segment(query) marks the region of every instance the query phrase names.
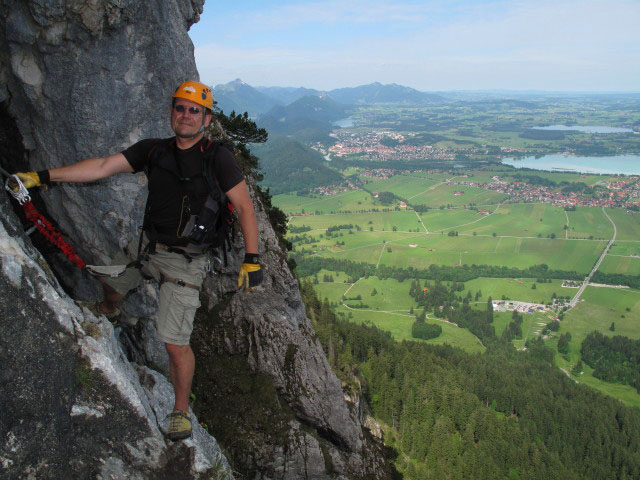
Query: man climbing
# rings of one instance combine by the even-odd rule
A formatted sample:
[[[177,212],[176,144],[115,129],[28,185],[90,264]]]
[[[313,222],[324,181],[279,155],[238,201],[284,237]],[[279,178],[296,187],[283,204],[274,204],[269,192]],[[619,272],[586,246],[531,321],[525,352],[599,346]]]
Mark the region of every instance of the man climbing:
[[[142,236],[127,247],[128,258],[115,259],[126,264],[137,259],[137,268],[129,268],[118,278],[100,278],[104,291],[104,300],[90,305],[91,311],[115,321],[120,314],[117,306],[127,292],[139,285],[143,275],[154,277],[160,284],[157,332],[169,355],[170,375],[175,394],[175,404],[171,413],[167,437],[176,440],[189,437],[192,431],[188,403],[195,366],[195,359],[189,344],[195,313],[200,304],[199,291],[205,275],[207,256],[203,252],[209,244],[203,233],[213,230],[212,219],[221,210],[215,201],[214,188],[223,191],[237,212],[245,244],[245,256],[238,279],[238,288],[252,289],[262,281],[258,251],[258,231],[255,213],[245,180],[231,150],[220,144],[213,145],[203,135],[212,120],[213,98],[211,89],[202,83],[187,80],[179,86],[172,97],[170,120],[175,136],[169,139],[148,139],[140,141],[122,152],[101,158],[93,158],[55,169],[17,174],[27,189],[51,182],[90,182],[125,172],[134,173],[143,171],[147,174],[149,191]],[[208,176],[206,165],[213,163]]]

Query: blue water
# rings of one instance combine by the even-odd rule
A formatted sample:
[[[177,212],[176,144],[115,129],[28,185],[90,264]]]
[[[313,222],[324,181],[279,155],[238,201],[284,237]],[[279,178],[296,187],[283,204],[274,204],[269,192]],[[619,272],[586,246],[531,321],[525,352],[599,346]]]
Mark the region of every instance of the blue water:
[[[601,157],[591,157],[569,156],[555,154],[536,158],[532,156],[520,159],[508,158],[503,158],[501,162],[519,168],[529,168],[539,170],[560,171],[573,171],[581,173],[616,174],[636,175],[640,174],[640,155],[624,155]]]
[[[542,130],[565,131],[577,131],[585,133],[595,133],[599,134],[618,133],[632,133],[634,130],[627,128],[613,127],[603,126],[576,126],[554,125],[549,126],[541,127],[532,127],[535,129]]]

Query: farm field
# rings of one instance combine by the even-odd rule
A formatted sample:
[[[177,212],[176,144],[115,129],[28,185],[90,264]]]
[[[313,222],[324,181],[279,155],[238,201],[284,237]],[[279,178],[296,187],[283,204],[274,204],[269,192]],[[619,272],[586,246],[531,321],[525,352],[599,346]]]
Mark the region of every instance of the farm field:
[[[640,275],[640,257],[621,256],[608,254],[603,261],[598,270],[607,273],[613,273],[629,275]]]
[[[405,268],[428,268],[430,264],[443,265],[493,265],[522,268],[527,268],[533,265],[546,264],[552,269],[575,271],[586,274],[590,271],[607,242],[547,240],[543,239],[497,238],[486,236],[452,236],[433,234],[404,234],[400,235],[396,232],[388,232],[383,236],[387,244],[384,250],[380,248],[382,244],[373,240],[382,236],[371,236],[372,232],[359,232],[339,238],[347,243],[344,247],[318,252],[321,256],[330,256],[375,264],[379,261],[383,264]],[[364,259],[351,247],[349,242],[355,242],[364,234],[369,235],[368,245],[378,245],[378,255]]]
[[[460,186],[444,184],[421,171],[367,184],[368,189],[375,186],[405,198],[407,193],[417,195],[408,202],[429,201],[432,208],[424,212],[380,206],[366,191],[353,191],[335,195],[300,197],[293,195],[278,196],[279,205],[290,213],[312,213],[289,217],[290,230],[303,226],[311,228],[305,232],[290,232],[289,238],[297,237],[294,252],[342,260],[404,268],[426,269],[430,266],[487,265],[522,268],[545,264],[551,269],[577,272],[581,276],[589,273],[613,235],[613,226],[601,208],[578,207],[574,212],[542,203],[503,203],[485,207],[491,214],[482,216],[478,211],[459,207],[439,209],[440,205],[471,202],[471,192],[495,193],[473,188],[462,195],[453,196]],[[375,278],[353,279],[343,272],[321,271],[314,275],[319,299],[327,299],[334,307],[337,314],[353,322],[373,324],[391,333],[395,340],[412,340],[411,327],[416,317],[408,312],[419,309],[409,294],[410,282]],[[640,338],[640,290],[588,287],[576,308],[565,313],[559,330],[544,338],[547,345],[556,351],[559,334],[571,332],[570,352],[565,355],[556,353],[555,360],[558,366],[568,373],[580,358],[581,342],[590,331],[597,329],[606,334]],[[548,283],[539,283],[530,278],[479,278],[466,282],[460,297],[471,291],[473,308],[485,310],[488,297],[548,304],[554,295],[573,298],[578,289],[562,287],[562,280],[555,279]],[[617,239],[600,266],[601,272],[640,276],[640,259],[633,256],[640,254],[640,214],[626,212],[622,209],[605,209],[617,226]],[[467,330],[429,317],[426,322],[436,322],[443,327],[443,333],[428,343],[448,343],[471,352],[484,351],[481,341]],[[585,365],[583,374],[573,378],[640,409],[640,396],[633,387],[604,382],[593,377],[591,369]],[[555,312],[538,312],[523,315],[522,338],[513,340],[514,348],[523,349],[526,341],[541,335],[542,330],[555,316]],[[512,319],[512,312],[496,310],[493,324],[498,338]],[[604,177],[584,178],[577,174],[561,174],[568,181],[600,182]],[[478,178],[468,177],[469,181],[488,181],[500,171],[477,171]],[[353,227],[327,232],[329,228],[340,225]],[[557,184],[561,181],[557,174],[548,174]],[[615,332],[608,331],[611,323],[615,323]],[[545,172],[526,172],[540,176]],[[475,295],[479,290],[481,295],[476,302]],[[325,282],[331,275],[333,282]]]
[[[509,198],[506,194],[498,193],[488,190],[480,188],[462,185],[451,185],[442,183],[437,185],[425,192],[414,196],[408,197],[408,202],[413,205],[425,205],[433,208],[437,208],[442,205],[462,206],[467,205],[472,203],[478,206],[493,205],[498,204]],[[456,192],[462,193],[456,196]]]
[[[390,332],[396,341],[411,340],[424,342],[424,340],[416,340],[411,337],[411,326],[415,320],[415,316],[404,314],[393,314],[381,312],[369,311],[363,311],[348,309],[343,306],[339,306],[335,309],[337,314],[357,323],[369,323],[374,325],[382,330]],[[440,320],[431,319],[427,319],[427,323],[436,323],[442,327],[442,333],[439,337],[426,341],[426,343],[435,344],[449,344],[462,349],[470,353],[477,353],[482,352],[486,349],[477,338],[467,330]]]
[[[315,194],[307,196],[299,196],[295,194],[283,194],[277,195],[272,198],[272,204],[289,214],[312,213],[328,213],[346,211],[350,211],[369,210],[375,208],[380,208],[380,204],[375,204],[371,196],[368,192],[361,190],[351,190],[346,192],[330,195],[323,195]]]
[[[553,293],[560,297],[573,297],[577,291],[577,288],[568,288],[562,287],[562,280],[552,280],[551,283],[539,283],[534,279],[529,278],[519,279],[495,278],[486,278],[482,277],[464,283],[465,289],[464,295],[466,295],[466,291],[470,291],[474,298],[477,291],[481,291],[481,295],[479,299],[484,306],[489,297],[495,300],[504,299],[515,300],[527,302],[545,304],[551,300]],[[536,289],[531,289],[534,284]]]
[[[626,213],[626,211],[622,209],[607,208],[606,211],[609,216],[614,222],[617,228],[617,232],[616,241],[640,241],[640,213]]]
[[[613,235],[613,227],[604,214],[601,208],[595,208],[579,207],[574,211],[569,211],[565,212],[567,216],[569,228],[567,232],[569,238],[588,238],[591,236],[598,239],[610,239]]]
[[[569,372],[580,358],[580,350],[583,339],[592,331],[597,330],[608,336],[620,335],[635,339],[640,339],[640,294],[640,290],[588,287],[583,295],[583,299],[576,308],[567,312],[559,330],[547,344],[555,350],[557,343],[557,338],[560,334],[570,332],[572,337],[569,346],[569,351],[568,355],[556,354],[556,363]],[[591,374],[593,370],[584,364],[584,374],[575,377],[580,383],[584,383],[605,393],[614,396],[629,405],[640,407],[640,395],[633,387],[605,382],[595,378]],[[609,331],[611,322],[615,322],[615,331]]]
[[[609,251],[609,255],[617,255],[632,256],[630,255],[640,256],[640,240],[636,242],[622,241],[615,240],[617,241],[613,245]]]
[[[399,197],[408,200],[413,197],[431,189],[440,182],[426,177],[422,177],[403,175],[397,175],[387,179],[368,182],[365,187],[368,192],[380,192],[385,191],[390,192]]]
[[[290,218],[290,226],[308,226],[314,229],[326,229],[332,226],[353,224],[354,228],[358,227],[363,231],[368,231],[372,229],[382,233],[393,231],[393,226],[399,231],[409,232],[416,231],[424,232],[418,217],[414,211],[395,211],[394,210],[383,212],[357,213],[323,214],[321,215],[295,216]]]
[[[463,226],[472,225],[481,221],[485,221],[485,217],[476,211],[458,208],[459,209],[440,209],[430,210],[424,213],[420,213],[420,217],[428,231],[433,232],[438,232],[442,230],[457,229]],[[496,209],[492,206],[491,210],[492,212]]]
[[[431,181],[435,183],[443,182],[448,179],[455,178],[450,172],[439,173],[437,172],[419,171],[413,172],[403,173],[404,176],[419,178],[423,178]]]
[[[562,208],[540,203],[534,204],[504,204],[493,210],[491,215],[485,216],[483,220],[470,225],[462,226],[459,229],[461,233],[471,233],[475,231],[478,234],[490,234],[534,237],[539,236],[546,237],[553,234],[558,238],[564,238],[564,226],[566,222],[565,212]]]
[[[321,282],[313,286],[321,300],[327,299],[330,303],[341,304],[343,296],[347,297],[344,303],[336,308],[336,313],[352,321],[360,323],[370,323],[383,330],[390,332],[397,341],[407,340],[422,341],[413,339],[411,335],[411,328],[416,316],[409,313],[411,307],[417,310],[416,301],[409,295],[410,281],[400,282],[393,279],[380,279],[376,277],[370,277],[365,279],[361,279],[354,284],[333,282]],[[436,323],[443,328],[442,334],[437,338],[429,340],[428,343],[439,344],[447,343],[473,353],[485,350],[479,340],[467,330],[436,319],[428,319],[427,323]],[[325,274],[332,275],[335,279],[340,273],[323,270],[317,275],[321,278]],[[365,304],[367,308],[354,308],[354,305]],[[354,300],[359,295],[363,300]],[[372,295],[374,288],[377,292]]]

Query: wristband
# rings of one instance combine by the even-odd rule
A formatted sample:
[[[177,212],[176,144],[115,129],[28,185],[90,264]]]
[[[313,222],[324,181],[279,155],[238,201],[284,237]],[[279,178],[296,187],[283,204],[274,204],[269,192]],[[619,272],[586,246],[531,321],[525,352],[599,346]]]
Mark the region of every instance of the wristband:
[[[37,172],[37,174],[39,178],[40,184],[47,185],[50,183],[50,175],[49,170],[42,170]]]
[[[259,264],[259,254],[255,253],[245,253],[243,263],[252,264]]]

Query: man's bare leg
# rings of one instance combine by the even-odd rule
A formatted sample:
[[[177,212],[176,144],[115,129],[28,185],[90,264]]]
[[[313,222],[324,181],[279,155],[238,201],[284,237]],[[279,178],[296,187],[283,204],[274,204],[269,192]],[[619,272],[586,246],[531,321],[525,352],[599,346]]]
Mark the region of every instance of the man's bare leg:
[[[124,295],[119,293],[109,285],[102,279],[98,279],[103,287],[104,295],[104,300],[98,304],[98,308],[101,312],[105,314],[109,314],[115,311],[119,302],[124,298]]]
[[[189,409],[189,398],[195,367],[195,357],[189,345],[176,345],[164,343],[169,356],[170,362],[170,377],[174,388],[175,398],[174,410],[180,410],[187,413]]]

